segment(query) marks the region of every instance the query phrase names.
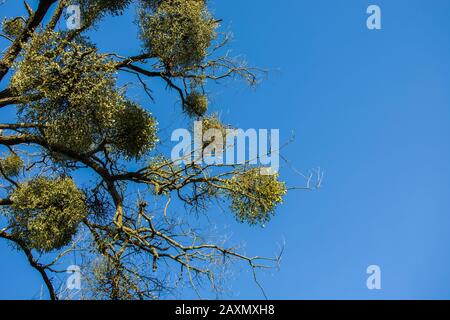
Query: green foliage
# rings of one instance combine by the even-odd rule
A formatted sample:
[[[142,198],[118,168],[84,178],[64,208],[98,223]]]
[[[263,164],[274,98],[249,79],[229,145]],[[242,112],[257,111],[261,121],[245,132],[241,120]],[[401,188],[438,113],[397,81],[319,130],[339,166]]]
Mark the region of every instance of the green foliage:
[[[128,158],[139,158],[146,153],[155,147],[158,140],[156,133],[157,132],[156,121],[148,112],[135,103],[130,102],[126,102],[124,107],[117,111],[114,116],[114,123],[111,129],[110,139],[112,144],[118,151]]]
[[[121,15],[128,5],[132,3],[132,0],[113,0],[115,1],[107,0],[71,0],[71,4],[80,6],[81,11],[81,15],[83,18],[83,23],[90,25],[96,21],[102,18],[108,14],[117,15]]]
[[[122,99],[115,89],[115,70],[113,64],[104,57],[98,54],[95,49],[80,43],[66,41],[61,33],[47,32],[36,35],[28,46],[26,56],[17,66],[17,71],[11,79],[11,87],[24,98],[30,97],[29,101],[19,106],[23,121],[37,123],[44,126],[43,133],[51,145],[63,145],[76,152],[85,152],[102,138],[102,132],[112,124],[114,111],[123,103]]]
[[[12,193],[11,198],[13,204],[11,208],[12,224],[15,233],[22,239],[32,248],[46,252],[63,247],[69,244],[73,236],[76,232],[78,226],[87,215],[84,193],[79,190],[71,178],[61,178],[53,179],[42,177],[38,177],[26,183],[24,183]]]
[[[98,12],[105,11],[115,15],[120,15],[132,1],[133,0],[117,0],[113,1],[109,0],[90,0],[86,1],[82,1],[89,10]]]
[[[192,91],[186,98],[185,110],[187,114],[191,117],[201,117],[205,115],[208,109],[208,100],[207,96],[200,93],[196,91]]]
[[[246,222],[251,225],[267,223],[275,211],[276,206],[282,202],[283,197],[287,192],[285,183],[278,181],[278,175],[263,175],[257,167],[245,172],[234,176],[226,182],[227,194],[231,202],[230,206],[236,217],[241,222]]]
[[[202,124],[203,132],[205,132],[210,129],[217,129],[223,131],[224,136],[226,134],[225,130],[227,129],[226,127],[221,121],[218,114],[217,113],[213,113],[213,114],[206,116],[202,118]]]
[[[11,153],[10,155],[3,159],[0,159],[0,168],[2,173],[7,177],[14,177],[18,176],[24,165],[23,160],[17,155]]]
[[[23,19],[19,17],[15,17],[17,18],[5,19],[2,23],[2,29],[3,33],[12,38],[17,38],[22,32],[25,26],[25,23]]]
[[[205,116],[201,119],[202,127],[202,131],[197,133],[202,135],[201,137],[197,137],[198,141],[203,141],[203,149],[209,146],[212,148],[224,148],[226,144],[227,129],[230,129],[222,123],[220,119],[218,114],[214,113],[213,114]],[[209,130],[216,130],[217,134],[221,135],[223,140],[221,145],[217,145],[218,141],[215,146],[211,145],[214,141],[214,138],[208,141],[205,137],[205,133]]]
[[[203,0],[162,0],[160,1],[150,1],[149,7],[153,10],[143,10],[140,17],[141,35],[145,48],[163,61],[165,65],[171,68],[195,66],[200,63],[206,57],[208,48],[216,36],[217,23],[213,20],[211,15],[208,11]]]
[[[148,113],[138,106],[126,101],[116,89],[115,67],[112,61],[97,53],[96,49],[85,44],[66,40],[61,34],[50,32],[37,35],[30,44],[25,57],[17,66],[17,70],[11,81],[12,88],[24,97],[29,97],[29,101],[19,106],[23,121],[37,123],[43,126],[42,133],[50,145],[61,146],[72,151],[80,153],[88,152],[107,138],[117,151],[129,157],[139,157],[154,146],[156,139],[156,122]],[[36,102],[35,96],[40,97]]]
[[[100,257],[92,262],[89,268],[86,279],[86,284],[90,289],[95,299],[104,300],[111,299],[112,288],[114,288],[115,299],[126,300],[134,300],[138,295],[140,283],[145,279],[140,279],[138,270],[129,271],[118,268],[113,262],[103,257]]]

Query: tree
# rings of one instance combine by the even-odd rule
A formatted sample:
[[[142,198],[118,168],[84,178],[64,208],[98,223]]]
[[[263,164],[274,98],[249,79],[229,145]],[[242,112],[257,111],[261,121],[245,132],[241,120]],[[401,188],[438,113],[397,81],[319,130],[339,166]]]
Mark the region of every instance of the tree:
[[[52,299],[62,298],[55,275],[59,272],[57,263],[69,253],[77,254],[83,262],[83,298],[108,299],[156,299],[184,280],[195,288],[205,279],[211,282],[213,289],[219,290],[220,271],[227,261],[245,261],[253,271],[276,264],[279,258],[248,257],[224,243],[205,240],[196,229],[189,227],[196,216],[170,213],[171,204],[181,203],[187,212],[191,209],[207,212],[210,207],[226,203],[239,222],[255,225],[268,222],[288,189],[276,174],[265,175],[249,164],[217,165],[181,164],[158,150],[160,135],[157,121],[148,108],[129,98],[126,88],[118,86],[117,80],[125,73],[134,75],[152,102],[154,98],[147,81],[161,81],[166,84],[169,94],[174,93],[187,119],[213,123],[218,130],[226,128],[217,117],[208,113],[207,84],[231,78],[242,78],[251,85],[256,85],[258,71],[220,51],[227,45],[228,36],[220,33],[220,21],[213,16],[204,0],[40,0],[35,11],[25,1],[26,17],[4,18],[1,36],[10,42],[0,61],[0,109],[10,109],[15,115],[15,122],[0,124],[0,145],[4,150],[0,163],[0,195],[1,221],[0,237],[9,241],[26,255],[30,264],[40,273]],[[143,50],[134,56],[124,57],[115,52],[102,53],[87,35],[104,17],[120,15],[129,5],[138,8],[137,22]],[[58,29],[58,24],[64,17],[64,9],[71,4],[79,6],[83,23],[78,30]],[[91,178],[86,181],[86,171]]]

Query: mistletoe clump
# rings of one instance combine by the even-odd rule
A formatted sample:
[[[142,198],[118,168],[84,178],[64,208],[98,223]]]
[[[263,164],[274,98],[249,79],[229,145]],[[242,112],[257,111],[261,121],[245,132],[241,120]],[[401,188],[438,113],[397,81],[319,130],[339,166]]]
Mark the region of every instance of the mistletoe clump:
[[[274,214],[276,206],[282,202],[283,198],[287,191],[285,183],[278,181],[278,175],[267,175],[261,174],[261,170],[254,168],[242,173],[234,176],[226,182],[227,193],[231,202],[230,206],[239,222],[246,222],[252,225],[259,224],[263,224],[269,221]]]
[[[114,147],[121,153],[128,158],[139,158],[146,153],[155,147],[158,140],[156,133],[157,131],[157,123],[154,117],[149,113],[138,105],[128,101],[114,116],[114,124],[111,130],[112,132],[110,138]]]
[[[61,248],[69,244],[79,225],[87,215],[84,193],[79,190],[71,178],[62,178],[52,179],[44,177],[39,177],[22,184],[11,194],[12,206],[12,225],[16,234],[27,243],[29,247],[46,252]]]
[[[17,155],[12,153],[3,159],[0,159],[0,172],[7,177],[14,177],[18,176],[23,167],[24,164],[22,159]]]
[[[221,122],[218,114],[215,113],[210,115],[206,116],[201,119],[202,131],[197,133],[202,136],[197,138],[201,141],[203,141],[202,148],[205,149],[208,147],[211,149],[215,149],[222,150],[226,145],[226,139],[229,128]],[[222,138],[221,141],[217,139],[219,135]],[[207,138],[207,133],[211,136]]]
[[[23,32],[25,25],[23,18],[19,17],[15,17],[17,18],[8,19],[4,19],[2,23],[2,30],[4,34],[12,38],[17,38]]]
[[[186,97],[185,110],[189,117],[201,117],[205,115],[208,109],[208,100],[207,96],[196,91],[193,91]]]
[[[141,37],[144,42],[144,46],[154,55],[162,60],[166,66],[175,68],[193,66],[201,63],[207,54],[207,50],[216,36],[217,21],[215,22],[205,5],[205,0],[163,0],[159,1],[149,1],[150,13],[145,8],[140,18],[141,32]]]
[[[29,45],[26,56],[16,65],[17,71],[11,79],[11,88],[23,97],[25,101],[19,105],[19,112],[23,121],[37,123],[43,128],[42,133],[51,145],[62,145],[75,152],[84,152],[102,139],[103,132],[112,125],[114,111],[123,104],[123,100],[115,88],[115,70],[112,62],[97,53],[96,49],[85,44],[72,41],[66,41],[60,33],[52,32],[45,32],[35,36]]]
[[[138,274],[139,270],[131,267],[127,269],[117,269],[113,261],[104,257],[99,257],[94,260],[88,268],[89,270],[86,277],[86,284],[92,293],[93,298],[100,300],[106,300],[110,298],[110,291],[113,286],[118,300],[132,300],[137,298],[155,298],[150,294],[139,291],[145,281],[145,279],[139,277]]]
[[[96,49],[82,42],[66,41],[61,33],[45,32],[35,37],[29,46],[27,54],[17,66],[17,70],[10,83],[14,90],[29,100],[18,106],[23,122],[31,122],[39,124],[43,130],[39,131],[51,146],[62,147],[70,152],[87,153],[108,140],[121,155],[137,158],[153,147],[156,142],[156,122],[147,112],[135,104],[126,101],[116,88],[116,72],[114,63],[98,53]]]
[[[76,5],[80,7],[81,15],[86,25],[91,25],[99,19],[103,18],[105,15],[109,14],[117,16],[122,14],[128,5],[132,3],[132,0],[113,0],[115,1],[107,0],[71,0],[70,3]]]

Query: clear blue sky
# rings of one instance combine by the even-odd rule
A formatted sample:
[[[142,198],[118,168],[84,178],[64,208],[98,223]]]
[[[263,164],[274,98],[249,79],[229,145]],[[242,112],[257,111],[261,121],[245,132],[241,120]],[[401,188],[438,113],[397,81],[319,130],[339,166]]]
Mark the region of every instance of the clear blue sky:
[[[322,190],[312,192],[294,191],[287,196],[277,215],[265,229],[249,227],[224,219],[235,240],[245,241],[248,254],[274,254],[279,242],[286,241],[286,247],[280,270],[264,274],[260,278],[270,298],[306,299],[450,298],[450,145],[450,2],[446,0],[372,0],[285,0],[281,1],[259,0],[213,0],[210,5],[235,36],[232,45],[235,54],[243,54],[252,65],[272,69],[268,79],[255,91],[238,84],[229,85],[213,93],[213,108],[221,110],[225,121],[241,128],[280,128],[283,142],[288,140],[294,131],[296,139],[282,153],[300,171],[320,167],[326,172]],[[41,285],[38,275],[28,267],[23,255],[12,253],[6,242],[0,241],[0,298],[31,298],[36,296]],[[130,12],[122,18],[105,22],[109,30],[96,37],[103,49],[112,49],[120,43],[123,55],[136,53],[139,47],[135,37],[130,37],[132,16]],[[236,279],[229,279],[234,293],[227,296],[237,298],[262,298],[245,268]],[[372,3],[382,8],[382,31],[369,31],[366,27],[366,8]],[[369,291],[366,287],[366,268],[373,263],[382,268],[382,291]],[[285,165],[280,174],[291,185],[299,185],[302,179]],[[154,111],[156,115],[169,120],[178,110],[175,106],[169,105]],[[8,0],[6,4],[0,7],[1,16],[10,15],[21,2]]]

